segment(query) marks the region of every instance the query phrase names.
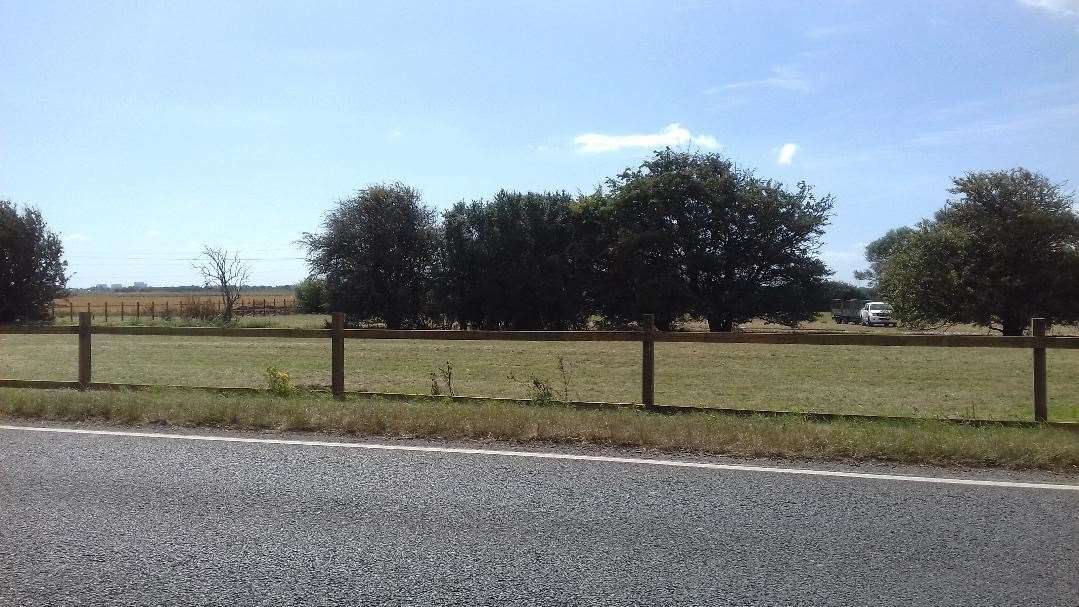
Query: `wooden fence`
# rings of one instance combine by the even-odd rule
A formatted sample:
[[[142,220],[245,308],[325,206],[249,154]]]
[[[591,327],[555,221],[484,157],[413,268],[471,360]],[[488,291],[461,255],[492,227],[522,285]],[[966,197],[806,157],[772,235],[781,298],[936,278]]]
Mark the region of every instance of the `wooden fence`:
[[[120,300],[119,304],[106,302],[99,304],[88,303],[77,306],[72,301],[51,302],[50,311],[53,319],[66,316],[73,322],[78,314],[84,311],[95,317],[103,318],[107,324],[110,317],[124,321],[128,319],[140,320],[146,318],[153,320],[158,318],[185,317],[185,313],[190,315],[192,303],[201,310],[209,309],[213,314],[219,314],[221,309],[220,301],[208,298],[194,298],[175,301],[165,300],[163,304],[153,300],[144,303],[140,299],[130,303]],[[241,298],[233,308],[233,314],[239,316],[253,316],[286,315],[299,313],[297,301],[292,298]]]
[[[785,333],[663,332],[655,330],[654,315],[644,315],[639,330],[613,331],[519,331],[344,329],[344,314],[334,312],[330,329],[266,328],[216,328],[93,326],[89,312],[79,312],[79,325],[61,326],[18,326],[0,327],[0,334],[78,334],[78,378],[76,382],[0,379],[0,387],[87,388],[145,387],[133,384],[94,384],[91,375],[92,364],[91,351],[92,335],[253,337],[274,338],[327,338],[331,340],[331,392],[337,398],[344,397],[344,339],[468,340],[491,341],[565,341],[640,342],[642,346],[641,404],[648,409],[684,408],[655,404],[654,344],[658,342],[679,343],[726,343],[835,346],[1015,348],[1031,350],[1033,363],[1032,386],[1033,419],[1037,422],[1046,422],[1048,417],[1046,355],[1047,349],[1079,349],[1079,337],[1046,337],[1046,321],[1039,318],[1032,319],[1030,336],[864,334],[846,333]]]

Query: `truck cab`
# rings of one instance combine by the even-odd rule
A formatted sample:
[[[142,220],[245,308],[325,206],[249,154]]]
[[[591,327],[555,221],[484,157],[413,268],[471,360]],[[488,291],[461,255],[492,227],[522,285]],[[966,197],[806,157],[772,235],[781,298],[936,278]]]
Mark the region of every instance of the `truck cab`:
[[[891,306],[887,302],[877,301],[866,302],[860,312],[861,324],[865,326],[888,326],[895,327],[897,324],[893,317],[893,312]]]

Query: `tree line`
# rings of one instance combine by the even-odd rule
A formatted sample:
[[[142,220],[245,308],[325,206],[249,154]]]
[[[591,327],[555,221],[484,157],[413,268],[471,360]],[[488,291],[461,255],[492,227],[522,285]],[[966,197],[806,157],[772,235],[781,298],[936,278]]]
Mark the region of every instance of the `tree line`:
[[[1011,335],[1021,335],[1033,316],[1058,324],[1079,322],[1079,215],[1074,195],[1042,175],[1022,168],[968,173],[953,180],[952,195],[932,218],[890,230],[866,247],[867,268],[855,274],[868,288],[835,281],[817,253],[834,204],[831,196],[816,196],[805,182],[789,187],[740,167],[720,155],[665,150],[610,179],[593,193],[501,191],[489,198],[457,203],[439,215],[415,189],[400,183],[373,184],[338,202],[318,231],[303,236],[312,275],[297,288],[297,300],[310,311],[345,311],[351,323],[380,322],[392,328],[444,326],[479,329],[574,329],[594,325],[618,327],[636,323],[644,313],[655,314],[657,327],[667,330],[690,318],[704,319],[711,330],[726,331],[754,317],[793,326],[828,308],[829,299],[884,299],[891,303],[897,318],[911,328],[935,328],[966,322]],[[0,199],[0,323],[48,318],[50,301],[64,294],[67,276],[62,243],[38,211]],[[232,294],[241,282],[229,276],[208,278],[205,285]]]
[[[953,179],[952,198],[929,220],[891,230],[867,246],[866,257],[870,267],[856,274],[891,303],[897,317],[909,327],[935,328],[962,323],[976,324],[1009,336],[1022,335],[1033,317],[1044,317],[1053,325],[1079,322],[1079,218],[1075,196],[1042,175],[1022,168],[972,173]]]
[[[454,326],[463,328],[532,330],[581,328],[597,317],[606,325],[621,326],[638,321],[644,313],[654,314],[658,328],[668,330],[687,318],[705,319],[711,330],[728,331],[736,324],[755,318],[791,325],[814,318],[828,292],[828,269],[817,255],[833,204],[832,196],[818,197],[805,182],[789,187],[738,166],[720,155],[665,150],[633,169],[627,169],[590,194],[500,191],[491,198],[457,203],[438,216],[415,189],[401,183],[374,184],[339,202],[326,217],[321,231],[303,235],[313,278],[297,292],[302,302],[309,295],[321,299],[329,309],[344,311],[352,322],[381,321],[391,328]]]

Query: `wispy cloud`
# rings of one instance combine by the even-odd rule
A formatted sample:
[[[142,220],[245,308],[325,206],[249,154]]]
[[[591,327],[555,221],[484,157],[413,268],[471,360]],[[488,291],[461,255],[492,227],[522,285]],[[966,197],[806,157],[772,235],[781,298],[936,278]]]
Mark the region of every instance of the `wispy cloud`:
[[[759,88],[768,88],[784,90],[795,92],[808,92],[810,88],[809,82],[797,68],[786,66],[777,66],[770,69],[771,75],[760,79],[740,81],[730,83],[716,87],[709,88],[706,92],[711,93]]]
[[[702,134],[694,135],[688,129],[677,123],[673,123],[665,127],[660,133],[615,135],[595,133],[587,133],[576,136],[573,142],[578,146],[577,151],[588,153],[612,152],[632,148],[655,149],[690,144],[709,149],[715,149],[720,146],[714,136]]]
[[[1029,7],[1042,10],[1055,15],[1066,17],[1079,16],[1079,0],[1018,0],[1020,4]]]
[[[809,29],[805,34],[806,38],[813,40],[822,40],[831,38],[845,34],[851,31],[850,26],[817,26]]]
[[[928,132],[908,140],[908,145],[923,146],[954,145],[1040,126],[1065,123],[1079,118],[1079,102],[1037,110],[1009,119],[981,120],[963,126]]]
[[[800,149],[798,145],[794,143],[786,143],[779,148],[776,161],[781,165],[790,165],[792,162],[795,155]]]

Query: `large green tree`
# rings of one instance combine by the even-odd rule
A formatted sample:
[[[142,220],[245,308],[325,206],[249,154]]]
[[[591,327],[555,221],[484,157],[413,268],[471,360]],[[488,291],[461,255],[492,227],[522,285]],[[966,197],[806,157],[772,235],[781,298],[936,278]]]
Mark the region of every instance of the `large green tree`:
[[[41,319],[49,317],[51,300],[64,293],[67,277],[62,243],[59,237],[49,229],[42,215],[37,209],[25,207],[20,210],[12,201],[0,200],[0,322]]]
[[[869,243],[865,249],[865,255],[868,266],[865,270],[855,271],[855,278],[869,283],[871,289],[879,289],[880,277],[885,260],[908,240],[915,231],[912,227],[903,226],[891,229],[879,238]]]
[[[831,196],[817,197],[804,182],[791,188],[738,168],[721,155],[679,152],[668,149],[657,153],[637,169],[627,170],[609,182],[609,194],[594,197],[583,211],[605,227],[595,254],[594,295],[605,316],[616,321],[636,320],[644,313],[655,313],[658,327],[668,329],[686,313],[706,319],[712,331],[731,331],[734,325],[757,317],[789,325],[814,318],[828,269],[816,255],[832,206]]]
[[[1058,323],[1079,321],[1079,221],[1074,198],[1042,175],[1020,168],[1010,170],[975,172],[954,179],[953,196],[932,220],[922,221],[901,246],[892,249],[881,267],[880,288],[901,320],[916,327],[968,323],[989,327],[1008,335],[1021,335],[1032,317],[1041,316]]]
[[[443,227],[443,252],[440,265],[440,306],[446,316],[464,327],[527,330],[581,327],[586,319],[583,276],[575,260],[575,238],[572,220],[573,198],[564,192],[525,193],[501,191],[491,199],[458,204],[445,213]]]
[[[313,275],[326,279],[328,309],[347,313],[352,322],[370,319],[382,320],[389,328],[417,327],[426,324],[439,239],[434,211],[424,204],[418,191],[400,182],[370,186],[341,201],[327,216],[321,233],[305,233],[302,240],[308,251],[308,259]]]

